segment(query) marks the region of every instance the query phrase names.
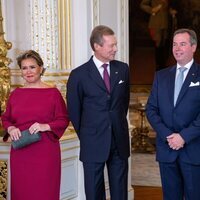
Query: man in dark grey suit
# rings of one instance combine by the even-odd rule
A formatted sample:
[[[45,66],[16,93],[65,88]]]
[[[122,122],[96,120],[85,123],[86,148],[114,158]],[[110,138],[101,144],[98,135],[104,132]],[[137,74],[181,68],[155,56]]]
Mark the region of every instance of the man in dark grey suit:
[[[156,141],[156,158],[159,163],[161,175],[163,194],[164,200],[200,200],[200,65],[194,62],[193,56],[197,47],[197,37],[195,31],[188,29],[180,29],[175,32],[173,38],[173,54],[178,64],[162,70],[156,73],[151,93],[147,104],[146,111],[148,119],[157,134]]]
[[[70,119],[75,129],[80,140],[80,159],[83,163],[85,183],[85,191],[87,200],[105,200],[104,171],[104,166],[107,166],[110,187],[111,199],[116,200],[127,200],[127,194],[128,158],[130,154],[128,125],[127,120],[127,114],[129,103],[129,69],[127,64],[119,61],[114,60],[117,49],[117,42],[113,31],[109,27],[100,25],[94,28],[91,34],[90,43],[94,53],[90,60],[72,71],[69,78],[67,86],[67,100]]]

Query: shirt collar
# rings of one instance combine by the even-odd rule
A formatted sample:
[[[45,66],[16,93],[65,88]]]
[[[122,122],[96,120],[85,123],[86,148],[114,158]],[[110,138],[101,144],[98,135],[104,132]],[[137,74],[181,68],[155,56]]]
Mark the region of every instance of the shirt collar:
[[[188,71],[191,67],[194,61],[194,59],[191,60],[191,61],[187,63],[184,67],[187,68]],[[177,62],[177,69],[179,69],[181,67]]]
[[[95,64],[98,69],[101,68],[104,63],[98,59],[97,59],[95,55],[93,55],[93,60]],[[105,63],[109,65],[109,62],[107,62]]]

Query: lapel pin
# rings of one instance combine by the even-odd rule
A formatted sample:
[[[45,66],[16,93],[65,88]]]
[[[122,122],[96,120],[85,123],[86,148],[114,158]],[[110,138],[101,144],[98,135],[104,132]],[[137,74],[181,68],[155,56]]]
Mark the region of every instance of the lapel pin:
[[[195,76],[194,72],[192,75],[193,76]]]
[[[117,70],[115,73],[116,74],[118,74]]]

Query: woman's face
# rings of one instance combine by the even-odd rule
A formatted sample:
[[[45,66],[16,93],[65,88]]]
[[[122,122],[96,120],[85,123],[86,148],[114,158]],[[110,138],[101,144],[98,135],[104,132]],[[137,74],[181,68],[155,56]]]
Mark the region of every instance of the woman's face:
[[[39,66],[38,65],[35,59],[31,58],[27,58],[27,59],[22,60],[21,65],[22,76],[28,84],[29,83],[38,83],[36,82],[40,81],[42,72],[43,71],[43,67]]]

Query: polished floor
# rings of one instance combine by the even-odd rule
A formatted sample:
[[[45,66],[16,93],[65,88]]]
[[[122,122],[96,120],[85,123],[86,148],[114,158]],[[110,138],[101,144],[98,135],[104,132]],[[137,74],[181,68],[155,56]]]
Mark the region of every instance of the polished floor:
[[[134,190],[134,194],[135,194],[134,200],[162,200],[162,191],[161,187],[153,187],[137,186],[133,186]]]

